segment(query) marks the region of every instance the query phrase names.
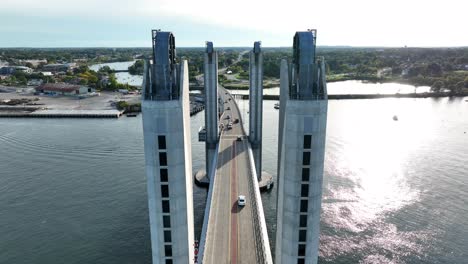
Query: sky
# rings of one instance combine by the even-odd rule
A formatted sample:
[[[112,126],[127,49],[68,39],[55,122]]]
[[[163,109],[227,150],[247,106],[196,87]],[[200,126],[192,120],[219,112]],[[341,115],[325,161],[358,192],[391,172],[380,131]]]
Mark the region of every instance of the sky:
[[[212,41],[216,47],[251,47],[254,41],[262,41],[262,46],[267,47],[292,46],[292,39],[296,31],[304,31],[308,29],[317,29],[317,45],[325,46],[441,47],[468,46],[468,1],[464,0],[346,0],[299,1],[287,0],[282,1],[272,0],[194,0],[190,1],[174,0],[81,0],[77,1],[55,0],[0,0],[0,47],[151,47],[151,28],[174,32],[177,47],[203,47],[206,41]]]

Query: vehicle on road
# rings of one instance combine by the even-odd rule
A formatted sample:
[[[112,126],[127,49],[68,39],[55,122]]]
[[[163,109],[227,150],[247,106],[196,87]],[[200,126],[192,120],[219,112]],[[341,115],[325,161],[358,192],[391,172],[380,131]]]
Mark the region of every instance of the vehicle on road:
[[[243,195],[239,195],[238,198],[238,205],[241,206],[245,206],[246,202],[245,196]]]
[[[225,119],[230,119],[231,118],[228,114]]]
[[[226,110],[231,110],[230,107],[227,107]]]
[[[238,136],[237,139],[237,141],[243,141],[243,140],[242,136]]]
[[[238,123],[240,121],[238,120],[240,119],[236,118],[233,123]]]

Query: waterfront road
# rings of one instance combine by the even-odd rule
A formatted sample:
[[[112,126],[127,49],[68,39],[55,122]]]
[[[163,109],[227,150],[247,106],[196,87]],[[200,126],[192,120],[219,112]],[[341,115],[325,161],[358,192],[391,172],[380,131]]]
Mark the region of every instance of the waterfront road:
[[[249,190],[253,185],[250,165],[248,153],[248,141],[242,128],[242,121],[240,117],[240,112],[231,95],[223,89],[220,89],[220,96],[225,104],[225,111],[220,121],[225,124],[225,129],[221,135],[219,145],[217,167],[213,190],[207,237],[205,246],[204,259],[203,263],[208,264],[216,264],[257,263],[256,254],[256,248],[254,236],[253,216],[251,202],[254,197],[251,197]],[[238,195],[246,195],[246,206],[238,206]],[[231,119],[233,123],[232,129],[227,129],[226,126]],[[242,141],[237,140],[238,136],[243,137]],[[240,121],[237,123],[233,122],[236,118]],[[230,119],[226,118],[229,114]],[[226,110],[229,106],[230,110]]]

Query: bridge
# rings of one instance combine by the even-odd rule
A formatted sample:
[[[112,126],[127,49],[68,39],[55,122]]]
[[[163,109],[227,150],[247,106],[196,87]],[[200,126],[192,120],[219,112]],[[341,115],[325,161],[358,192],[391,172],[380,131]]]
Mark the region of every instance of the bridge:
[[[225,110],[220,119],[224,128],[232,120],[240,120],[233,123],[232,129],[222,129],[216,159],[216,168],[211,179],[208,199],[206,219],[202,233],[200,252],[203,258],[203,263],[272,263],[263,211],[251,147],[243,127],[243,123],[238,106],[231,94],[221,88],[220,97],[225,104]],[[238,206],[238,195],[243,195],[247,198],[245,206]]]
[[[259,186],[261,178],[262,92],[262,54],[259,41],[255,43],[250,55],[250,86],[249,135],[245,131],[242,117],[236,102],[231,94],[218,84],[217,54],[211,41],[206,44],[204,78],[205,114],[206,171],[210,182],[200,242],[195,241],[193,222],[192,174],[188,98],[189,89],[187,61],[177,63],[174,36],[169,32],[153,31],[153,65],[148,60],[145,65],[142,97],[143,123],[146,169],[148,180],[148,194],[153,263],[233,263],[273,263]],[[316,263],[318,256],[318,243],[326,116],[326,91],[323,60],[315,60],[315,31],[297,32],[294,41],[294,63],[289,67],[284,60],[281,67],[281,91],[278,150],[278,177],[280,181],[278,188],[278,221],[276,263]],[[238,205],[239,194],[245,196],[246,205]]]

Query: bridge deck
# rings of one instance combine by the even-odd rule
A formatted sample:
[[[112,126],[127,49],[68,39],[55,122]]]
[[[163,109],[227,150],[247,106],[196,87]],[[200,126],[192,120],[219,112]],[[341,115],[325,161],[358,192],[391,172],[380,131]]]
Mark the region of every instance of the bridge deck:
[[[242,128],[242,123],[239,110],[230,94],[225,94],[225,90],[221,90],[221,97],[225,102],[225,112],[221,121],[227,125],[226,115],[230,116],[232,120],[239,119],[239,123],[233,125],[232,129],[224,131],[220,138],[218,156],[218,161],[215,180],[214,182],[210,216],[208,224],[209,236],[207,234],[203,263],[207,264],[242,263],[257,263],[256,254],[257,248],[255,244],[253,215],[251,203],[252,199],[256,199],[249,193],[249,188],[253,189],[252,177],[250,173],[250,165],[248,153],[248,141]],[[246,195],[246,205],[242,207],[238,206],[237,201],[239,195]],[[243,136],[245,140],[241,141],[236,140],[238,136]],[[226,110],[228,106],[231,110]]]

